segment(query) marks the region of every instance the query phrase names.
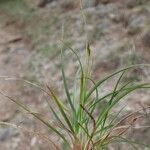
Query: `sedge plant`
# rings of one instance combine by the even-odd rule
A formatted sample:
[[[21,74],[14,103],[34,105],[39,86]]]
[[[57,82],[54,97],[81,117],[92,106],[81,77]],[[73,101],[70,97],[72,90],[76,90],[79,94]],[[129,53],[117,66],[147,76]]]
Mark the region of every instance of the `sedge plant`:
[[[20,107],[32,115],[40,121],[49,129],[59,138],[59,142],[58,146],[54,141],[51,140],[56,150],[101,150],[106,148],[110,144],[117,141],[121,142],[125,142],[132,145],[135,147],[136,143],[150,148],[150,145],[147,145],[126,139],[123,135],[127,132],[128,129],[132,127],[135,121],[139,118],[143,116],[140,112],[140,110],[133,112],[129,114],[119,121],[117,119],[121,111],[117,112],[115,116],[110,120],[109,117],[113,108],[129,94],[136,90],[141,89],[146,89],[150,88],[150,83],[138,83],[134,84],[130,82],[122,84],[122,80],[124,76],[127,71],[135,68],[141,66],[150,66],[148,65],[139,64],[126,67],[115,72],[111,74],[96,82],[91,78],[91,50],[89,44],[87,44],[86,49],[86,54],[85,61],[83,62],[76,51],[63,41],[61,41],[63,45],[73,53],[77,59],[79,66],[76,76],[74,80],[74,86],[75,87],[71,88],[66,77],[64,63],[65,53],[62,49],[61,54],[61,67],[62,77],[64,89],[64,95],[66,95],[66,100],[67,102],[64,106],[64,100],[58,97],[53,90],[48,84],[45,89],[41,86],[30,82],[25,80],[23,81],[38,88],[48,95],[49,99],[46,101],[49,108],[54,117],[53,122],[49,122],[47,117],[47,120],[37,113],[33,112],[30,108],[26,106],[19,101],[14,99],[0,91],[0,93],[15,103]],[[116,76],[119,76],[117,81],[113,89],[106,94],[102,96],[100,96],[98,88],[103,88],[103,83],[111,79]],[[101,105],[104,101],[105,105]],[[52,104],[55,104],[55,109],[54,107]],[[148,109],[148,107],[144,109]]]

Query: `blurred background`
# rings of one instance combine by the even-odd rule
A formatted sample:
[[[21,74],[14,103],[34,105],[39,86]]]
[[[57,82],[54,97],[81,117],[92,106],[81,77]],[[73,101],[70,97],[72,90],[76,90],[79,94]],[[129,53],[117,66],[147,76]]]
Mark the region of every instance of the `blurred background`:
[[[25,104],[29,106],[34,110],[39,111],[51,119],[52,117],[47,109],[45,101],[45,95],[34,87],[21,81],[10,79],[15,77],[29,80],[29,81],[41,84],[49,84],[56,89],[56,92],[63,97],[62,81],[60,67],[60,43],[62,28],[62,24],[64,28],[64,41],[69,44],[72,48],[76,49],[81,57],[84,57],[85,42],[88,40],[91,47],[93,60],[92,74],[92,78],[96,80],[100,79],[106,75],[124,66],[142,63],[150,63],[150,0],[83,0],[82,4],[83,9],[81,13],[80,0],[0,0],[0,89],[9,95],[20,100]],[[53,150],[49,143],[28,132],[23,132],[8,126],[0,126],[0,150]],[[44,133],[49,132],[35,119],[21,110],[14,104],[7,99],[0,95],[0,121],[9,122],[26,128],[32,131],[40,131]],[[126,111],[131,112],[143,106],[150,105],[149,95],[148,91],[141,90],[133,94],[113,110],[117,111],[126,105]],[[77,66],[76,58],[64,47],[63,49],[66,51],[65,66],[66,73],[68,77],[73,77]],[[128,135],[132,138],[138,141],[142,141],[147,144],[150,144],[150,129],[142,129],[134,130]],[[137,80],[135,81],[149,80],[149,71],[147,67],[133,70],[127,77],[127,80]],[[132,147],[119,143],[108,148],[111,150],[132,150]],[[114,85],[114,81],[107,82],[103,90],[110,90]],[[140,122],[145,125],[150,125],[150,117],[148,117]],[[143,150],[143,147],[139,147],[138,150]]]

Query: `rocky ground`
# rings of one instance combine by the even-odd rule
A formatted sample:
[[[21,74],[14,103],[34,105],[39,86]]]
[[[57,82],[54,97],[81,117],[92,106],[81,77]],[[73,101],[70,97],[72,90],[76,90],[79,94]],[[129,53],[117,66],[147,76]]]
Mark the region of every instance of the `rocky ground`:
[[[41,84],[49,83],[57,89],[58,94],[62,95],[62,90],[59,86],[62,84],[60,70],[59,53],[60,55],[60,42],[62,27],[64,24],[64,39],[69,45],[78,50],[78,51],[82,58],[86,40],[87,38],[91,46],[94,62],[92,74],[93,78],[97,80],[107,74],[123,66],[139,63],[150,63],[150,18],[150,0],[108,0],[93,2],[83,0],[83,11],[82,13],[79,8],[79,4],[69,0],[65,0],[61,1],[57,0],[50,2],[43,8],[37,8],[38,2],[30,0],[19,1],[21,0],[7,1],[1,0],[0,3],[0,91],[20,100],[34,110],[37,110],[50,117],[46,105],[43,101],[45,97],[43,93],[38,91],[37,89],[18,80],[10,79],[15,77],[22,78]],[[0,130],[0,150],[28,150],[53,149],[47,142],[36,136],[23,131],[23,129],[19,130],[8,126],[3,126]],[[0,98],[0,121],[8,122],[28,128],[29,130],[47,132],[47,130],[36,120],[21,110],[8,100],[1,95]],[[129,97],[128,100],[122,103],[113,110],[116,111],[126,104],[128,104],[126,108],[127,111],[133,111],[140,107],[150,105],[149,96],[149,92],[145,91],[139,91]],[[73,75],[77,64],[75,58],[73,58],[64,46],[66,53],[66,72],[68,77]],[[149,70],[146,68],[142,68],[131,73],[128,78],[140,81],[141,80],[149,81]],[[135,131],[130,136],[137,140],[141,140],[148,144],[150,140],[150,130],[146,129],[142,129],[139,131]],[[115,85],[113,80],[105,84],[104,89],[108,90]],[[120,144],[120,145],[114,148],[115,150],[126,149],[133,149]],[[146,125],[150,125],[150,118],[148,117],[142,122]],[[84,22],[84,17],[86,18],[86,26]],[[144,148],[139,147],[139,150]],[[85,16],[82,16],[83,12]]]

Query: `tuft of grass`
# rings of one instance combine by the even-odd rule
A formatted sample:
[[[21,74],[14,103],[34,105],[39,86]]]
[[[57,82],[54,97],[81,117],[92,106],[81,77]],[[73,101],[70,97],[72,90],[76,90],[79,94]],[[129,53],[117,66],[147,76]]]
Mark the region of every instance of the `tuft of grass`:
[[[113,108],[128,95],[133,92],[139,89],[145,89],[145,90],[150,88],[150,83],[135,83],[131,82],[122,84],[121,80],[122,81],[127,71],[133,69],[137,68],[141,66],[150,66],[145,64],[140,64],[128,66],[113,73],[96,82],[92,78],[90,74],[91,70],[91,57],[92,53],[89,44],[87,44],[85,54],[85,58],[84,63],[80,58],[77,52],[62,40],[62,45],[71,51],[76,57],[79,64],[79,68],[76,74],[73,91],[71,93],[71,87],[69,87],[65,72],[65,67],[64,60],[65,54],[62,48],[61,53],[61,69],[64,88],[64,96],[66,94],[67,104],[63,104],[64,100],[58,97],[55,93],[53,89],[47,84],[46,89],[34,83],[24,80],[23,81],[29,84],[38,88],[49,96],[49,100],[46,101],[49,108],[54,117],[53,123],[42,117],[44,115],[39,115],[23,104],[19,101],[14,99],[6,95],[2,90],[0,93],[15,103],[20,107],[32,115],[40,121],[49,129],[55,133],[59,138],[60,145],[56,147],[56,149],[69,150],[99,150],[103,149],[113,142],[119,141],[120,142],[125,142],[134,146],[134,145],[138,144],[143,145],[137,142],[126,139],[123,135],[127,132],[129,128],[132,128],[137,119],[143,117],[139,110],[128,115],[124,118],[117,122],[117,118],[122,110],[122,108],[110,121],[109,117]],[[113,89],[103,96],[99,96],[98,88],[103,88],[103,83],[113,78],[115,76],[119,76],[117,81]],[[150,145],[142,144],[146,147],[150,148]],[[54,110],[53,104],[57,107]],[[100,107],[102,103],[104,107]],[[54,140],[53,143],[56,145]],[[148,109],[148,107],[144,109]]]

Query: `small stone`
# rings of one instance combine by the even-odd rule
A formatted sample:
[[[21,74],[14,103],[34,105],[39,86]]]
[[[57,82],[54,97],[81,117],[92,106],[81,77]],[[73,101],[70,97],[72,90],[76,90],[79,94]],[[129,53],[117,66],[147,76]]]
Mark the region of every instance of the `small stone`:
[[[122,21],[122,16],[118,13],[114,14],[110,14],[109,17],[113,22],[118,23]]]
[[[37,138],[35,137],[34,136],[31,140],[31,145],[32,147],[35,146],[36,142],[37,142]]]
[[[146,32],[145,32],[143,36],[142,37],[142,42],[145,47],[150,48],[150,30]]]
[[[117,14],[119,12],[118,7],[114,4],[113,3],[106,5],[102,4],[96,7],[96,15],[97,15],[102,18],[104,18],[108,17],[113,14]]]
[[[1,129],[0,132],[0,141],[4,141],[8,139],[10,136],[10,132],[9,128],[3,128],[5,129]]]
[[[49,3],[55,0],[40,0],[39,4],[38,2],[38,7],[42,7],[40,8],[44,7]]]
[[[108,0],[101,0],[101,3],[106,4],[110,1]],[[97,1],[98,1],[99,0],[97,0]]]
[[[145,25],[145,20],[146,22],[145,16],[134,15],[130,17],[128,21],[128,33],[131,34],[135,34],[141,31],[141,30]]]
[[[20,134],[19,133],[15,128],[8,127],[4,127],[6,128],[0,128],[0,141],[5,141],[10,138],[12,137],[16,137]]]

